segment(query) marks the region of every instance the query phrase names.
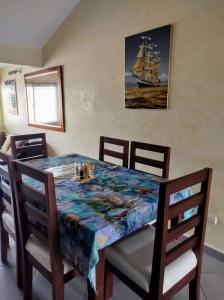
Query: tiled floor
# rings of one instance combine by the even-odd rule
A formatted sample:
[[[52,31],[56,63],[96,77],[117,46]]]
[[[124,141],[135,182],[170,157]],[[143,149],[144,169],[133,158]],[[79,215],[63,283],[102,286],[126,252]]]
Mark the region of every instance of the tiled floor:
[[[204,253],[204,255],[201,290],[201,300],[224,300],[224,262],[219,261]],[[9,257],[9,266],[4,266],[0,261],[0,300],[23,300],[22,293],[17,288],[15,282],[15,262],[14,258],[15,252],[13,241],[11,245]],[[65,300],[83,300],[87,299],[87,294],[85,281],[82,277],[78,277],[67,284],[65,290]],[[51,300],[51,286],[38,272],[34,272],[33,287],[33,300]],[[114,293],[113,300],[123,300],[124,298],[128,300],[138,300],[139,298],[129,289],[118,280],[115,277],[114,284]],[[188,289],[184,288],[174,299],[177,300],[184,300],[188,299]]]

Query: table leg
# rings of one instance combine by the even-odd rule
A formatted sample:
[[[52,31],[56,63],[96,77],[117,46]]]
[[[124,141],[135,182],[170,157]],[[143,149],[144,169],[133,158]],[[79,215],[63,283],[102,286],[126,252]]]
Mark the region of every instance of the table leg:
[[[96,266],[96,287],[97,293],[95,293],[88,280],[88,300],[104,300],[104,288],[105,270],[105,253],[104,249],[103,249],[99,251],[99,261]]]
[[[113,295],[113,276],[112,272],[108,271],[110,270],[108,268],[105,272],[105,289],[104,293],[105,297],[104,300],[109,300]]]

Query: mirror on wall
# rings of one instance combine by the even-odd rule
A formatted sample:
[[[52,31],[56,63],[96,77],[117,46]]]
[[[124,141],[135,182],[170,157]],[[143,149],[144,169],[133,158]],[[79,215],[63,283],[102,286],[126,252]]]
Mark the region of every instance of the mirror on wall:
[[[62,69],[61,65],[56,67],[50,68],[44,70],[38,71],[28,74],[24,76],[26,88],[27,101],[28,117],[28,125],[30,126],[60,131],[65,131],[64,121],[63,102],[63,94]]]

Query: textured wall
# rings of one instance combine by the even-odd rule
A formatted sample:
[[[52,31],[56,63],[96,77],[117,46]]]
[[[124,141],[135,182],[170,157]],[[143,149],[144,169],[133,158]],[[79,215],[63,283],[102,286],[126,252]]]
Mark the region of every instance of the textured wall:
[[[0,131],[5,131],[5,129],[3,123],[3,99],[2,86],[3,82],[2,78],[6,77],[5,76],[5,70],[0,68]]]
[[[171,167],[171,178],[179,176],[206,166],[214,167],[214,172],[210,208],[210,213],[217,215],[219,219],[218,226],[208,225],[207,232],[207,243],[224,251],[224,241],[223,237],[224,225],[224,184],[224,140],[223,136],[224,118],[223,100],[224,62],[224,4],[223,0],[156,0],[82,0],[78,6],[60,28],[43,49],[43,58],[45,66],[64,65],[66,133],[48,133],[47,137],[50,144],[57,153],[76,152],[97,157],[99,136],[104,135],[168,145],[172,146]],[[128,110],[124,108],[124,37],[133,34],[167,24],[173,24],[169,102],[169,110]],[[11,117],[4,113],[4,122],[7,129],[12,132],[37,131],[26,127],[26,114],[24,94],[24,88],[22,76],[18,75],[19,107],[19,117]]]

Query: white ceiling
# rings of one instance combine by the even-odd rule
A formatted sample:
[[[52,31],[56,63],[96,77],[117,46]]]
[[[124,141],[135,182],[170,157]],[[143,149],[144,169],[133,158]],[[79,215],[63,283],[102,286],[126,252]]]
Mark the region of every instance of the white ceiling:
[[[10,64],[2,63],[0,63],[0,69],[10,66]]]
[[[27,47],[42,48],[49,39],[78,3],[81,0],[0,0],[0,44],[6,44]]]

